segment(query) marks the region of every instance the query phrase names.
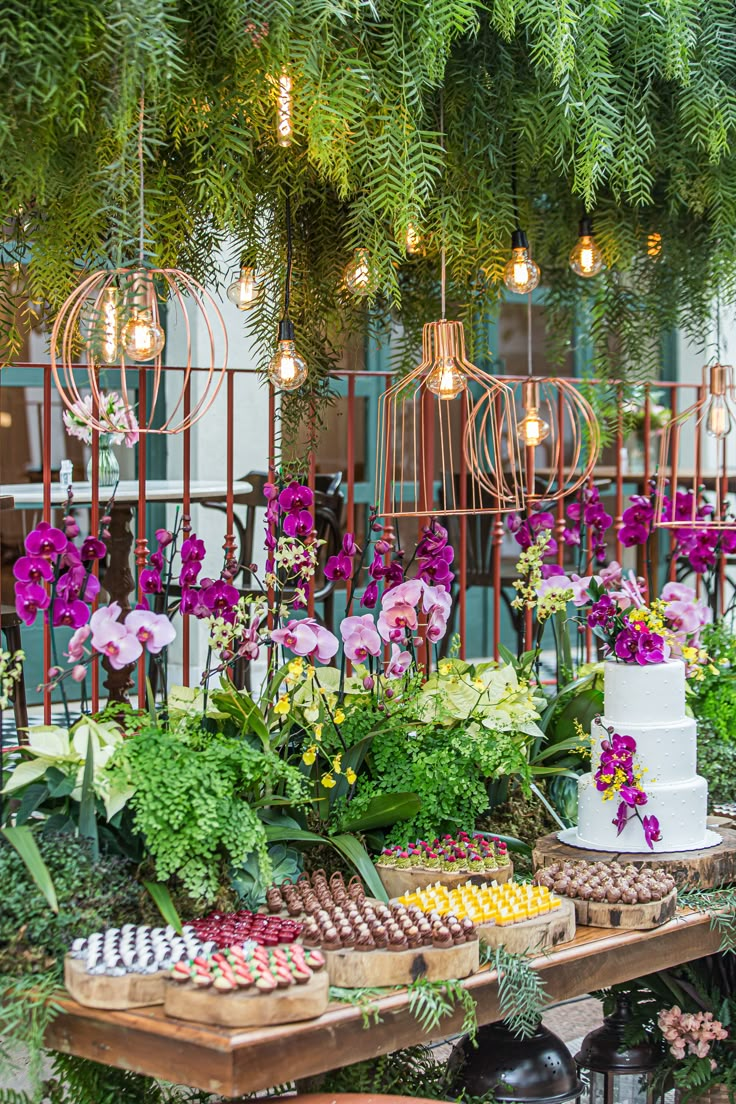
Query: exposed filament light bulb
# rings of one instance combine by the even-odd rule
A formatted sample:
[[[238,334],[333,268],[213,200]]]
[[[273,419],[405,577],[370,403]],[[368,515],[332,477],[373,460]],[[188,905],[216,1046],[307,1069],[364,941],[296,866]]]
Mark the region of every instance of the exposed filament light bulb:
[[[535,447],[545,440],[550,434],[550,425],[539,415],[539,399],[537,382],[528,379],[523,385],[523,404],[525,415],[518,425],[517,430],[517,435],[522,444],[528,447]]]
[[[603,265],[603,256],[593,236],[592,220],[586,216],[580,220],[579,229],[579,237],[569,256],[569,263],[571,268],[577,275],[587,278],[595,276],[601,269]]]
[[[269,364],[267,375],[270,381],[279,390],[292,391],[298,389],[306,380],[308,373],[307,364],[297,352],[294,341],[294,327],[292,321],[283,318],[279,324],[279,332],[277,349]]]
[[[370,263],[370,254],[366,248],[356,248],[351,259],[346,266],[343,273],[344,281],[349,291],[359,297],[364,297],[370,294],[373,289],[374,281]]]
[[[113,364],[121,357],[120,339],[121,335],[121,326],[120,293],[115,286],[107,286],[96,300],[90,314],[90,328],[87,340],[87,345],[93,357],[105,364]]]
[[[421,252],[422,244],[421,234],[413,222],[409,222],[407,226],[405,240],[405,251],[408,256],[416,256]]]
[[[257,281],[255,269],[242,265],[238,279],[229,285],[226,293],[229,300],[241,311],[247,311],[254,307],[261,299],[263,294],[263,285]]]
[[[123,328],[121,338],[125,353],[131,359],[138,362],[143,362],[153,359],[161,353],[165,343],[165,334],[163,328],[153,319],[152,310],[133,307],[130,318]]]
[[[540,280],[540,268],[529,256],[528,240],[524,231],[517,229],[512,233],[512,256],[505,266],[503,277],[505,286],[511,291],[521,295],[534,290],[538,285]]]
[[[283,147],[287,147],[291,144],[293,136],[292,111],[292,92],[293,84],[291,76],[283,70],[278,79],[277,109],[277,134],[278,144]]]
[[[458,365],[454,356],[439,356],[427,377],[426,384],[427,388],[443,400],[450,400],[455,398],[466,389],[467,384],[465,374]]]
[[[706,433],[719,441],[730,433],[732,426],[731,412],[726,396],[727,375],[725,366],[717,364],[711,368],[710,381],[710,397],[707,408],[706,421]]]

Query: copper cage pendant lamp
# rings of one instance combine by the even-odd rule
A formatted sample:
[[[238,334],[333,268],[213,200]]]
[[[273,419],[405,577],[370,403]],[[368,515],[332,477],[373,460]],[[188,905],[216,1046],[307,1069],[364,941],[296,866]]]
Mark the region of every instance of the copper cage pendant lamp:
[[[376,500],[383,517],[425,517],[435,513],[445,516],[479,513],[501,513],[519,508],[518,455],[512,388],[481,370],[467,359],[463,323],[445,319],[445,256],[442,250],[442,319],[423,326],[423,353],[421,363],[410,374],[390,386],[379,399],[377,454]],[[475,411],[481,403],[487,411],[484,439],[479,439]]]
[[[534,376],[532,360],[532,302],[529,294],[527,306],[527,339],[528,375],[516,384],[516,396],[521,398],[521,416],[516,416],[516,430],[521,457],[524,504],[529,507],[540,501],[553,502],[574,493],[591,478],[600,450],[600,426],[591,405],[567,378],[552,376]],[[492,429],[488,404],[484,400],[476,406],[474,416],[478,423],[477,436],[480,441],[487,440]],[[537,451],[542,450],[541,462]]]
[[[736,390],[734,384],[734,367],[718,363],[704,367],[699,397],[694,404],[672,419],[663,429],[657,477],[655,517],[655,525],[660,528],[682,530],[706,527],[715,530],[736,530],[736,470],[732,458],[729,471],[728,443],[736,421]],[[706,504],[712,508],[712,512],[704,521],[702,508]]]
[[[54,381],[64,404],[94,431],[104,434],[120,429],[107,420],[102,399],[103,391],[117,390],[129,415],[135,415],[140,433],[177,434],[189,428],[205,414],[216,397],[227,367],[228,344],[226,327],[212,294],[191,276],[178,269],[150,267],[145,261],[145,243],[143,143],[144,100],[141,96],[138,147],[139,181],[139,263],[95,272],[85,277],[60,308],[51,335],[51,362]],[[182,387],[174,396],[161,358],[167,339],[160,308],[166,303],[178,314],[185,345]],[[195,334],[206,350],[201,367],[193,366],[193,344]],[[195,377],[198,384],[192,404],[189,399],[189,386]],[[80,379],[80,356],[86,358],[86,378]],[[146,397],[142,398],[142,372],[146,378]]]

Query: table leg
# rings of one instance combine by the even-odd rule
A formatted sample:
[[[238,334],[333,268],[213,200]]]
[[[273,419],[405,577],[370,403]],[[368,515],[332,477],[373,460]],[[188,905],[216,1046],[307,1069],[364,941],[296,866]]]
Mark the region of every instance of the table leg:
[[[108,541],[109,560],[104,579],[104,588],[110,600],[118,602],[121,610],[120,620],[123,620],[131,608],[129,597],[135,586],[135,582],[131,569],[131,555],[133,544],[133,532],[131,526],[133,511],[132,505],[115,504],[111,510],[110,537]],[[103,686],[108,690],[110,702],[127,702],[128,691],[134,686],[132,675],[136,664],[117,670],[110,665],[109,661],[106,657],[101,662],[108,676]]]

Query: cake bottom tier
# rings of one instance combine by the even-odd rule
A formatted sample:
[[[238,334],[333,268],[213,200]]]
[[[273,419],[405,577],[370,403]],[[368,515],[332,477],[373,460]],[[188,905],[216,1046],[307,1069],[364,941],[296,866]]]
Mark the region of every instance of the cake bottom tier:
[[[578,846],[609,852],[638,853],[662,853],[698,850],[710,845],[706,826],[707,810],[707,781],[698,775],[682,782],[647,785],[648,802],[639,809],[642,816],[657,816],[662,839],[650,848],[646,842],[642,825],[638,817],[633,816],[619,835],[614,823],[619,803],[616,798],[606,800],[603,793],[597,790],[591,773],[580,777],[578,784],[578,825],[576,842]]]

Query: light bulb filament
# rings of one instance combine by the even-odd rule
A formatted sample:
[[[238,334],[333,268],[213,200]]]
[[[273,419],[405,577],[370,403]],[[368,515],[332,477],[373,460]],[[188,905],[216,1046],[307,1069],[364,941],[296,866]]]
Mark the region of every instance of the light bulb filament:
[[[293,137],[292,116],[292,79],[286,72],[282,72],[279,78],[278,86],[277,131],[279,145],[286,147],[290,145]]]

